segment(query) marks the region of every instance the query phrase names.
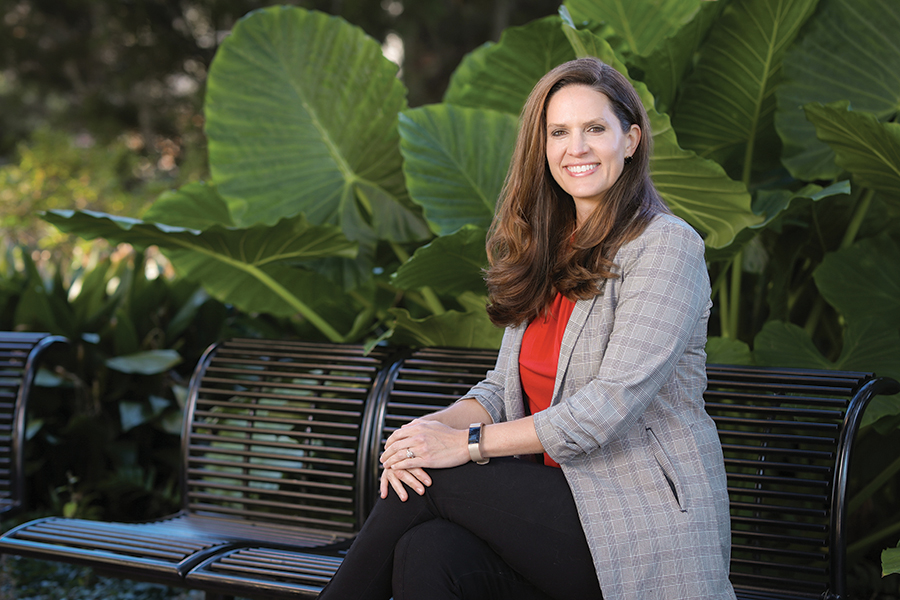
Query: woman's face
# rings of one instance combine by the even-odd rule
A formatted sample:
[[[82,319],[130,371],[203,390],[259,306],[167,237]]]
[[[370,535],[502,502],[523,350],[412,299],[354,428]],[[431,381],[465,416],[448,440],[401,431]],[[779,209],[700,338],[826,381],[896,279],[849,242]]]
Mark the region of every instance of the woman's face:
[[[585,85],[573,84],[558,90],[550,99],[546,110],[547,129],[546,158],[555,181],[574,198],[579,225],[591,213],[623,171],[625,156],[631,156],[640,141],[641,131],[637,125],[632,124],[628,131],[624,132],[607,96]]]

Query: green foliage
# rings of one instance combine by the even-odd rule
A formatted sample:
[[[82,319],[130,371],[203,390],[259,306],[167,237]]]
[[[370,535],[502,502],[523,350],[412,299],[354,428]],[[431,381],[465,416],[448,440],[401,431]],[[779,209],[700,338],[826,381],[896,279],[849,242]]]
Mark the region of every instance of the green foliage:
[[[72,348],[48,361],[51,370],[40,372],[29,406],[26,465],[32,514],[50,513],[87,518],[134,520],[170,513],[178,508],[182,411],[188,380],[198,358],[210,343],[246,328],[245,320],[191,283],[165,278],[166,262],[159,257],[123,252],[105,258],[95,253],[81,267],[61,264],[51,278],[43,279],[28,253],[10,251],[10,262],[0,263],[0,303],[4,308],[0,321],[1,328],[45,331],[69,337]]]
[[[400,116],[401,151],[403,155],[407,186],[414,201],[422,207],[431,229],[439,235],[451,234],[466,225],[475,225],[486,229],[492,220],[496,203],[508,168],[517,131],[517,123],[514,116],[486,109],[472,109],[446,104],[438,104],[405,111]]]
[[[310,227],[303,215],[283,219],[271,227],[258,225],[244,229],[226,228],[216,224],[203,231],[83,211],[54,211],[46,215],[47,220],[67,232],[89,237],[103,236],[114,243],[127,242],[143,247],[154,245],[167,251],[174,265],[186,276],[207,282],[207,289],[213,296],[233,304],[246,311],[257,311],[279,316],[287,316],[298,312],[317,324],[326,335],[339,336],[304,301],[315,273],[306,272],[307,277],[285,277],[283,263],[328,256],[353,257],[356,247],[332,226]],[[177,213],[168,214],[169,220]]]
[[[411,258],[398,268],[392,279],[392,283],[402,289],[417,289],[428,287],[441,294],[457,295],[465,292],[480,293],[484,286],[479,270],[487,263],[486,249],[484,243],[486,232],[484,228],[473,225],[465,225],[452,234],[440,237],[428,244],[417,249]]]
[[[212,174],[237,225],[273,224],[281,218],[303,212],[315,224],[328,223],[341,226],[352,240],[365,240],[377,237],[399,241],[421,239],[426,232],[414,212],[408,215],[398,147],[397,114],[406,107],[403,85],[396,77],[396,67],[383,57],[380,46],[361,31],[332,16],[282,7],[258,12],[239,22],[217,54],[210,71],[205,108]],[[381,218],[395,212],[393,219]]]
[[[896,547],[894,548],[887,548],[882,553],[883,575],[900,573],[900,547]]]
[[[665,3],[651,12],[634,6],[612,12],[603,1],[582,1],[567,6],[576,18],[549,17],[505,31],[498,42],[483,45],[459,64],[441,104],[406,110],[395,70],[366,35],[339,19],[304,10],[281,7],[251,13],[241,21],[213,61],[207,100],[211,170],[221,199],[212,186],[188,187],[160,198],[141,223],[122,229],[110,239],[146,245],[154,242],[136,232],[162,229],[149,222],[206,230],[218,223],[224,231],[241,232],[241,219],[274,232],[302,214],[313,223],[333,223],[360,246],[354,269],[335,246],[323,248],[322,260],[299,260],[280,253],[264,259],[266,267],[235,280],[220,269],[190,268],[204,261],[196,247],[174,249],[163,243],[177,268],[222,301],[273,314],[300,314],[328,339],[378,338],[397,326],[412,332],[418,321],[469,305],[461,293],[485,294],[478,278],[480,253],[471,254],[472,229],[463,248],[453,236],[465,225],[487,228],[513,145],[516,115],[533,83],[552,66],[581,54],[597,55],[625,73],[645,76],[648,84],[633,79],[651,117],[655,150],[652,167],[654,181],[674,210],[705,235],[718,297],[717,320],[722,337],[751,344],[760,332],[758,354],[736,354],[758,362],[795,356],[797,364],[858,364],[848,356],[867,356],[863,349],[843,350],[845,325],[850,342],[870,329],[863,324],[846,325],[818,291],[816,268],[831,251],[850,247],[863,227],[867,235],[886,230],[867,213],[893,209],[896,176],[893,125],[845,108],[807,106],[806,112],[788,111],[795,118],[819,123],[819,136],[838,148],[839,164],[853,176],[853,189],[840,177],[826,190],[807,181],[783,178],[774,127],[775,97],[780,87],[794,84],[783,75],[785,60],[800,60],[791,48],[805,26],[816,36],[816,19],[830,19],[837,0],[825,0],[814,18],[814,0],[719,3]],[[47,217],[82,235],[108,235],[109,217],[79,213]],[[303,292],[311,283],[349,310],[334,323]],[[422,241],[413,206],[419,206],[437,240],[409,256]],[[239,234],[216,251],[222,256],[235,255]],[[648,57],[668,57],[669,69],[654,68]],[[665,101],[658,103],[651,90],[659,90]],[[388,280],[376,274],[398,272]],[[741,293],[747,284],[759,292]],[[166,231],[165,237],[191,234]]]
[[[699,51],[698,62],[692,73],[685,79],[680,96],[674,108],[676,129],[685,145],[703,156],[715,159],[733,176],[749,185],[753,170],[770,167],[766,158],[776,157],[777,140],[774,129],[775,89],[780,77],[784,53],[814,9],[818,0],[738,0],[728,4]]]
[[[35,214],[48,210],[62,208],[89,209],[128,214],[138,214],[159,190],[142,189],[134,172],[141,168],[138,159],[121,140],[105,145],[98,144],[89,136],[74,138],[62,132],[43,129],[34,132],[30,141],[18,144],[18,162],[0,166],[0,231],[5,244],[52,250],[61,244],[66,244],[57,252],[60,256],[72,246],[52,228],[34,218]]]
[[[654,2],[652,8],[639,2],[622,2],[618,0],[571,0],[565,4],[576,19],[608,23],[614,33],[623,39],[625,46],[619,50],[637,55],[647,55],[656,49],[659,45],[679,31],[683,25],[692,19],[703,3],[699,0],[665,0]]]
[[[900,26],[900,4],[887,2],[858,2],[854,0],[831,0],[822,2],[818,14],[808,23],[806,35],[788,50],[783,65],[785,80],[776,90],[778,109],[775,118],[776,127],[784,145],[783,162],[794,177],[807,180],[827,180],[839,177],[841,170],[835,162],[834,153],[828,144],[818,139],[815,125],[800,114],[808,103],[828,104],[840,101],[849,101],[854,110],[874,115],[881,123],[895,120],[900,104],[900,55],[889,33]]]

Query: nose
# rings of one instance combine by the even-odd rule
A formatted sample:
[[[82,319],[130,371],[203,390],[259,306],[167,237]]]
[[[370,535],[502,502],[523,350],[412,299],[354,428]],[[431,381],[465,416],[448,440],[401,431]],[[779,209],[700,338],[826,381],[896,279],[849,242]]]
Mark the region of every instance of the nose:
[[[572,135],[569,136],[569,143],[567,149],[568,154],[575,156],[582,156],[587,150],[587,146],[585,138],[582,132],[575,131]]]

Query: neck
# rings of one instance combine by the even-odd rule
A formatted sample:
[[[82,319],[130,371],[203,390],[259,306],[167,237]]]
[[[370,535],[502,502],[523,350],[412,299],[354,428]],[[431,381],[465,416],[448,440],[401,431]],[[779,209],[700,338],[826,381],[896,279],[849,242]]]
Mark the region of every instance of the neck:
[[[594,209],[593,203],[586,202],[573,199],[576,211],[576,228],[580,228],[587,220],[590,216]]]

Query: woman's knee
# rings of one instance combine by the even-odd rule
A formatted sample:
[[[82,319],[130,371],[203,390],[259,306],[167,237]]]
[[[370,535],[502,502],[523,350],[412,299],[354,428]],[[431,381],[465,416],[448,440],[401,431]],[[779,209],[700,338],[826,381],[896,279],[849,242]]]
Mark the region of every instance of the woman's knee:
[[[394,600],[416,599],[447,600],[463,598],[475,600],[495,600],[503,598],[515,598],[519,600],[538,598],[545,600],[545,596],[533,588],[492,550],[485,542],[463,527],[442,519],[434,519],[412,529],[404,535],[395,547],[393,578]]]

